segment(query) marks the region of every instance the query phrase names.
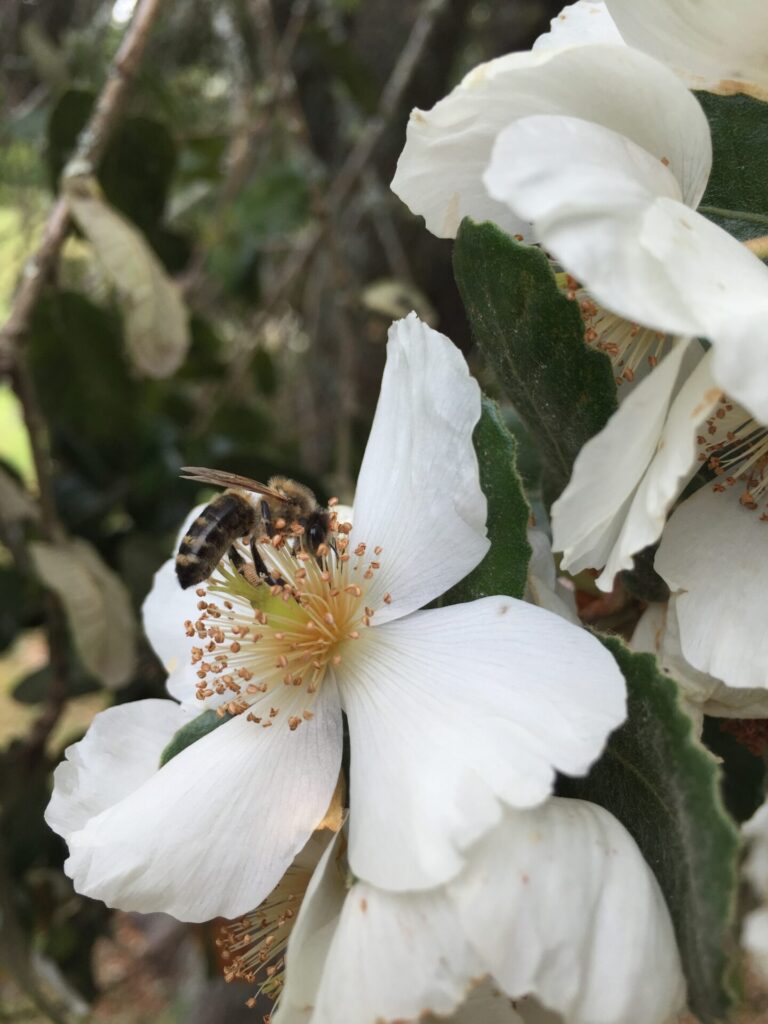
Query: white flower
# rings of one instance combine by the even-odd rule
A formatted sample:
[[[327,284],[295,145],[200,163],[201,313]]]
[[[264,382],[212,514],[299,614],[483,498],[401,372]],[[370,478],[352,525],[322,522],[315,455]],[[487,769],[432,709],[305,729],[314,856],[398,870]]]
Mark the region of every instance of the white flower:
[[[672,72],[645,55],[622,45],[586,45],[558,50],[543,49],[506,55],[473,69],[454,90],[429,111],[413,110],[408,124],[407,138],[391,188],[415,213],[423,215],[428,229],[440,237],[453,237],[465,215],[477,221],[491,220],[510,233],[531,239],[529,214],[513,211],[505,193],[497,197],[482,180],[499,134],[517,120],[532,115],[559,115],[585,119],[607,128],[624,132],[635,144],[668,159],[672,174],[678,177],[685,201],[695,206],[702,196],[711,165],[711,146],[707,121],[696,100]]]
[[[538,38],[533,48],[570,46],[588,42],[623,42],[651,55],[674,69],[691,88],[728,94],[742,90],[764,98],[768,88],[768,10],[762,0],[735,0],[727,5],[717,0],[646,0],[641,4],[628,0],[580,0],[564,8],[552,21],[551,31]]]
[[[704,715],[725,718],[768,718],[768,691],[764,688],[740,688],[728,686],[718,679],[695,668],[688,662],[683,653],[677,614],[677,598],[673,597],[669,602],[650,604],[637,623],[630,645],[634,651],[655,653],[660,671],[670,676],[679,684],[681,702],[685,711],[694,721],[700,733]]]
[[[762,420],[768,420],[768,360],[764,356],[763,326],[768,312],[768,268],[732,236],[695,212],[707,185],[712,156],[709,126],[694,96],[669,68],[629,46],[601,43],[512,54],[476,68],[429,112],[414,110],[392,188],[440,236],[454,236],[463,216],[494,221],[511,234],[539,243],[606,308],[626,320],[665,334],[707,337],[714,345],[713,374],[722,388]]]
[[[634,110],[627,104],[623,130],[574,116],[536,116],[519,119],[499,133],[484,180],[490,195],[533,224],[532,235],[604,306],[626,319],[668,334],[707,337],[713,346],[712,373],[719,386],[761,420],[768,420],[768,364],[763,327],[768,310],[768,268],[740,242],[695,211],[710,172],[711,145],[706,122],[696,121],[697,131],[687,121],[681,97],[696,102],[681,83],[674,80],[667,117],[676,118],[683,152],[666,152],[667,126],[640,143],[633,127]],[[572,54],[593,48],[604,71],[603,87],[612,95],[615,87],[623,87],[625,75],[614,74],[609,57],[598,58],[599,51],[612,52],[610,46],[565,51]],[[661,65],[652,74],[661,81]]]
[[[768,542],[768,430],[722,394],[712,376],[712,352],[702,355],[699,345],[679,342],[665,358],[626,398],[604,429],[584,446],[577,458],[570,483],[552,508],[554,548],[564,552],[562,566],[573,572],[605,566],[596,583],[610,591],[616,572],[632,567],[632,555],[662,538],[653,565],[675,594],[672,649],[680,642],[680,660],[673,654],[672,674],[685,685],[684,675],[694,679],[692,701],[706,706],[712,700],[746,718],[759,716],[746,690],[768,687],[768,642],[760,625],[768,612],[760,552]],[[679,506],[665,526],[666,516],[695,472],[704,463],[715,477]]]
[[[78,890],[125,909],[163,910],[187,921],[240,916],[270,893],[325,812],[339,774],[342,751],[341,709],[348,717],[351,753],[350,865],[356,876],[397,891],[441,884],[462,869],[465,849],[499,821],[504,806],[533,807],[548,797],[556,771],[584,774],[625,714],[624,681],[607,651],[590,634],[544,610],[505,596],[418,612],[472,570],[487,552],[486,512],[471,435],[480,414],[480,394],[458,349],[412,316],[392,327],[381,394],[360,475],[352,534],[339,522],[320,565],[292,545],[259,544],[259,551],[280,585],[252,587],[224,564],[201,596],[178,590],[170,562],[158,575],[144,613],[147,632],[170,671],[169,689],[184,705],[214,706],[235,716],[179,754],[132,792],[70,831],[68,869]],[[120,751],[122,738],[105,725],[94,744]]]
[[[465,868],[448,885],[417,893],[391,893],[357,880],[349,888],[340,835],[326,853],[308,891],[288,945],[286,982],[273,1024],[375,1024],[379,1022],[420,1020],[427,1011],[441,1017],[452,1014],[483,975],[514,1001],[523,1021],[539,1021],[542,1006],[553,1012],[546,1020],[579,1024],[663,1024],[683,1007],[684,985],[670,917],[655,879],[625,828],[605,810],[582,801],[553,798],[539,808],[521,812],[506,811],[498,825],[470,849]]]

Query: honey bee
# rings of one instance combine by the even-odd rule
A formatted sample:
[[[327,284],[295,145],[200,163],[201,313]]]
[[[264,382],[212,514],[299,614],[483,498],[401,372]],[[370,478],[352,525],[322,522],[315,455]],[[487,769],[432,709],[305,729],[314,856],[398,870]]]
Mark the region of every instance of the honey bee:
[[[269,573],[256,547],[258,536],[273,537],[277,532],[296,537],[314,555],[327,538],[330,520],[328,511],[320,507],[311,489],[286,477],[274,475],[266,485],[240,475],[199,467],[184,467],[181,472],[182,478],[228,488],[208,505],[191,525],[187,534],[183,537],[175,560],[177,577],[182,588],[186,589],[207,579],[228,550],[235,567],[242,572],[246,561],[233,545],[239,538],[249,542],[255,570],[259,577],[269,579]],[[243,491],[262,496],[258,506]]]

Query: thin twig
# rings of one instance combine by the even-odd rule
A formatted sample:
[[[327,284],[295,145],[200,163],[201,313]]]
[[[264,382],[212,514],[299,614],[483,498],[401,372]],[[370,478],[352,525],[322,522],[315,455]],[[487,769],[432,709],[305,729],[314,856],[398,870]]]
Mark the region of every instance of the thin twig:
[[[287,261],[285,267],[251,322],[254,334],[258,334],[270,316],[289,294],[299,276],[306,268],[333,221],[340,216],[343,207],[371,158],[415,71],[437,20],[447,4],[447,0],[425,0],[415,21],[410,34],[383,90],[377,112],[368,122],[327,191],[325,207],[318,222],[306,232],[301,246]],[[200,434],[205,431],[219,405],[246,377],[246,371],[252,356],[252,349],[246,349],[231,360],[226,380],[211,397],[206,411],[198,417],[194,433]]]
[[[79,136],[74,155],[64,172],[64,177],[93,172],[103,154],[112,132],[123,110],[130,86],[143,55],[150,32],[163,0],[139,0],[137,8],[110,68],[107,79],[89,119]],[[9,317],[0,333],[0,372],[7,372],[15,361],[17,350],[28,329],[31,316],[53,269],[69,230],[69,214],[66,199],[60,196],[52,209],[45,227],[42,242],[25,266]]]
[[[263,318],[285,297],[298,274],[303,270],[328,229],[330,221],[339,215],[340,210],[374,153],[375,149],[416,69],[436,20],[447,4],[447,0],[426,0],[414,24],[408,39],[394,68],[382,92],[377,112],[369,121],[338,172],[327,193],[327,214],[306,238],[303,247],[295,254],[258,315]]]

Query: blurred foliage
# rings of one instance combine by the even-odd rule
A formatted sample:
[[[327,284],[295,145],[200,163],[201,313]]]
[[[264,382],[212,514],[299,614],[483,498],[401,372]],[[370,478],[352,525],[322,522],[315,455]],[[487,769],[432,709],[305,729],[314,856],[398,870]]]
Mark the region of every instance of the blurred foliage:
[[[31,320],[24,357],[51,447],[53,500],[62,538],[52,540],[41,517],[10,512],[19,502],[0,500],[0,917],[0,1002],[4,1019],[73,1021],[89,1007],[97,1020],[237,1020],[246,993],[225,994],[204,980],[211,970],[211,932],[117,913],[77,895],[62,870],[66,847],[43,822],[53,768],[96,711],[112,702],[163,696],[164,672],[138,628],[141,604],[188,508],[209,492],[177,477],[184,464],[214,466],[264,479],[279,471],[306,481],[324,499],[334,492],[348,501],[374,408],[389,321],[414,306],[467,350],[470,340],[450,267],[450,246],[431,237],[388,190],[410,106],[429,107],[475,62],[531,43],[560,5],[543,0],[517,0],[507,5],[448,0],[399,103],[340,208],[328,210],[328,191],[372,115],[421,8],[416,2],[393,6],[386,0],[192,0],[165,6],[120,121],[95,172],[97,204],[81,214]],[[6,319],[22,264],[38,242],[54,195],[104,81],[133,6],[128,0],[29,0],[0,7],[0,319]],[[168,276],[183,298],[189,325],[189,349],[179,370],[151,379],[130,343],[140,293]],[[0,384],[0,467],[5,485],[38,495],[34,463],[13,376]],[[143,324],[140,344],[151,365],[169,330],[162,303]],[[302,252],[307,256],[287,283],[280,284],[287,267]],[[131,641],[117,651],[107,641],[115,629]],[[114,235],[117,214],[132,234]],[[136,280],[136,259],[150,269]],[[305,249],[318,228],[322,243]]]

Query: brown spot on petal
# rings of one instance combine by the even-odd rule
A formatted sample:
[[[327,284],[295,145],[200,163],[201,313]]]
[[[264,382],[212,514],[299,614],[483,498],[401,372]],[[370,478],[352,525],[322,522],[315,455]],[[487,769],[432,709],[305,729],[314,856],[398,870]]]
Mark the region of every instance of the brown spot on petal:
[[[703,401],[695,407],[691,415],[691,419],[699,419],[709,406],[720,398],[722,394],[722,390],[715,388],[710,388],[705,393]]]

